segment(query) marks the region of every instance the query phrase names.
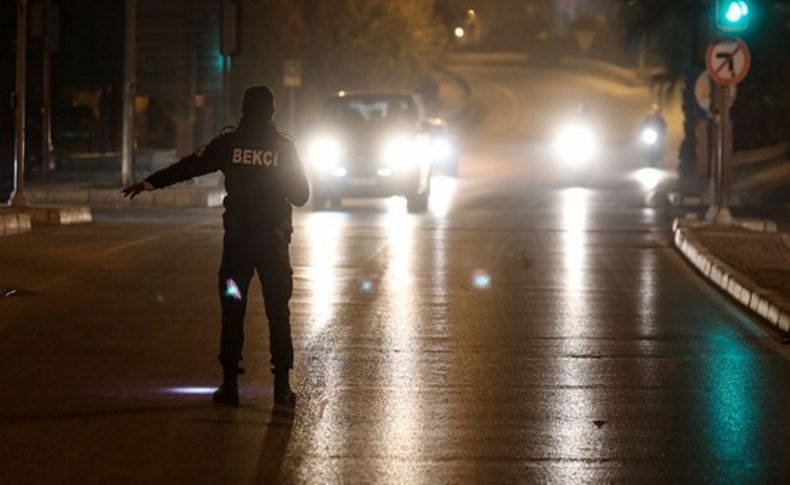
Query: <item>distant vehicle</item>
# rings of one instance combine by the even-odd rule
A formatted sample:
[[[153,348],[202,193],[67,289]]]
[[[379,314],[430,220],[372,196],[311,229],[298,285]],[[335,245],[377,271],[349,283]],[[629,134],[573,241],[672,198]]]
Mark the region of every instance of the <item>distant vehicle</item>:
[[[651,112],[645,119],[642,124],[640,135],[643,155],[651,167],[657,167],[663,159],[665,150],[667,123],[661,115],[658,105],[653,105]]]
[[[369,92],[347,93],[342,91],[328,100],[323,114],[307,143],[306,158],[309,165],[314,210],[322,210],[329,206],[335,208],[340,206],[343,198],[405,196],[409,212],[423,212],[427,210],[431,186],[430,181],[433,162],[430,149],[429,137],[420,130],[425,124],[424,108],[418,97],[410,94]]]
[[[446,123],[443,119],[433,118],[423,123],[423,132],[428,136],[429,140],[430,150],[433,162],[433,169],[435,173],[441,173],[452,176],[456,176],[458,172],[459,151],[455,142],[451,137]]]
[[[599,141],[589,115],[589,110],[586,105],[581,105],[575,117],[558,131],[553,142],[553,150],[555,155],[564,166],[567,175],[576,183],[582,183],[587,182],[594,168],[594,161],[598,158]]]

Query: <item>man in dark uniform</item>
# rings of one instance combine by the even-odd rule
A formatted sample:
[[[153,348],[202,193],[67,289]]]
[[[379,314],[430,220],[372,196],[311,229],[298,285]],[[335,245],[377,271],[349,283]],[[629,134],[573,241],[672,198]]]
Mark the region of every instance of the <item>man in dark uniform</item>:
[[[123,189],[124,195],[132,198],[141,192],[159,189],[218,170],[224,174],[227,194],[224,200],[225,212],[223,216],[224,234],[222,260],[219,272],[219,291],[222,313],[222,325],[219,360],[223,368],[223,383],[213,395],[214,402],[238,406],[239,399],[237,377],[244,372],[239,363],[242,358],[243,328],[248,289],[253,273],[257,270],[263,293],[266,314],[269,322],[271,362],[274,376],[274,399],[276,404],[295,405],[296,396],[289,386],[289,372],[293,365],[293,354],[288,303],[292,293],[292,271],[288,251],[292,230],[292,205],[301,206],[307,202],[309,195],[308,183],[293,142],[279,133],[272,120],[274,113],[274,95],[267,86],[253,86],[245,92],[242,120],[235,131],[223,134],[176,163],[151,175],[141,182]]]

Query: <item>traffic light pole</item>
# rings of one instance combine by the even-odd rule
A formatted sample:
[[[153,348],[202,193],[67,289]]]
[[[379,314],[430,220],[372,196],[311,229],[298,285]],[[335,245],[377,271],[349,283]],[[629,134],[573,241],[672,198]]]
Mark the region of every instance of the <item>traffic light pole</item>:
[[[17,0],[17,31],[16,86],[14,95],[15,119],[15,143],[14,190],[9,201],[11,206],[22,207],[27,206],[27,200],[24,194],[24,178],[26,114],[26,66],[27,14],[28,4],[27,0]]]
[[[732,140],[732,124],[730,114],[730,109],[732,105],[731,90],[728,86],[724,86],[711,81],[712,100],[714,104],[714,112],[713,121],[715,137],[715,145],[712,151],[713,176],[711,180],[711,204],[706,215],[706,220],[721,225],[732,225],[733,218],[728,206],[729,194],[729,181],[732,162],[733,145]]]

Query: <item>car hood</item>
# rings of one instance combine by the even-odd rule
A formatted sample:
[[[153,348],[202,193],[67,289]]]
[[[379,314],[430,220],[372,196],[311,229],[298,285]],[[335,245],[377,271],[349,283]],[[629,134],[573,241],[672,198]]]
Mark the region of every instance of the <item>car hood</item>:
[[[365,124],[345,125],[339,124],[326,124],[316,131],[324,134],[328,134],[341,140],[348,150],[353,151],[376,149],[380,148],[395,136],[412,135],[416,135],[417,131],[415,127],[407,125],[389,124],[375,124],[377,125]]]

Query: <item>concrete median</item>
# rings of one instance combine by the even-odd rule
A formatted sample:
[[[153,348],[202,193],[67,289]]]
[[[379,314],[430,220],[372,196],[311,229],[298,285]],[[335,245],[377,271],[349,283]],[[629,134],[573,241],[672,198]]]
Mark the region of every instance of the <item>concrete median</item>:
[[[701,273],[704,278],[783,333],[783,339],[787,340],[790,335],[790,289],[790,237],[776,231],[776,224],[763,221],[745,221],[733,227],[724,228],[710,225],[697,219],[676,219],[673,225],[675,245],[688,261]]]

